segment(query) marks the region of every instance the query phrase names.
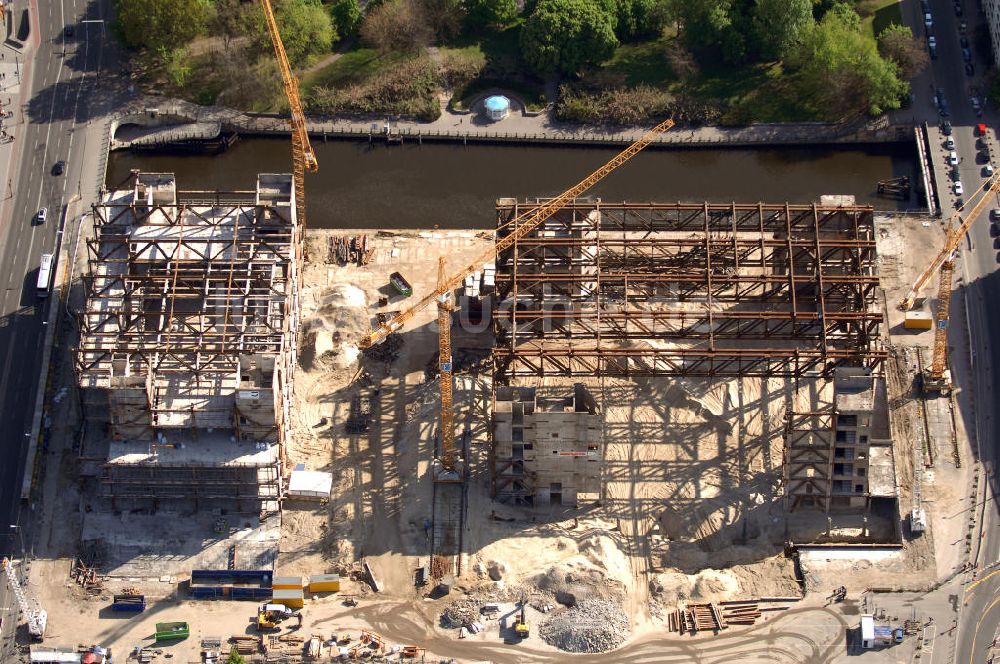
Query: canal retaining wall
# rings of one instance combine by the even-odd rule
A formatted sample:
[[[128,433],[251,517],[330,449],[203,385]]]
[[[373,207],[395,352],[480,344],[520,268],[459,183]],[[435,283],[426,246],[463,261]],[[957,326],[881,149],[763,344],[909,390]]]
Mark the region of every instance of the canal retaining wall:
[[[421,143],[425,141],[618,146],[630,144],[644,134],[648,127],[598,127],[574,125],[555,122],[547,115],[531,116],[511,116],[498,123],[491,123],[474,116],[446,113],[434,122],[393,121],[386,124],[386,119],[335,119],[311,118],[307,125],[313,138],[386,140],[387,134],[394,140]],[[870,121],[850,124],[805,123],[793,124],[757,124],[744,127],[677,127],[657,137],[652,144],[663,146],[726,146],[741,147],[783,145],[862,144],[908,142],[914,140],[912,125],[891,125],[885,116]],[[115,140],[118,128],[129,124],[152,129],[143,132],[144,141],[164,143],[175,137],[197,135],[205,127],[218,125],[225,131],[233,131],[245,135],[270,136],[290,135],[287,118],[274,114],[251,114],[218,107],[205,107],[179,100],[154,98],[143,100],[120,113],[113,120],[110,141],[111,150],[129,147],[128,141]]]

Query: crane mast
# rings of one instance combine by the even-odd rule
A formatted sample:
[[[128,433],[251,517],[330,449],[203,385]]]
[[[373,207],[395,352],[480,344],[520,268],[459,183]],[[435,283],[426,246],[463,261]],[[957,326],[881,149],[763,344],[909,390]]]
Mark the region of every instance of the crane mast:
[[[512,246],[519,240],[534,230],[544,221],[556,213],[569,202],[589,189],[645,148],[657,137],[671,128],[675,124],[671,118],[651,129],[631,145],[577,184],[534,211],[522,214],[506,224],[513,227],[513,231],[495,242],[494,246],[482,253],[464,268],[438,284],[437,288],[387,322],[381,324],[358,342],[361,348],[368,348],[382,342],[385,338],[399,329],[432,302],[439,299],[443,294],[455,288],[468,276]]]
[[[450,330],[453,307],[450,300],[450,289],[445,288],[438,300],[438,328],[439,348],[441,428],[441,456],[442,472],[438,479],[445,479],[455,472],[455,459],[453,413],[453,384],[452,351]],[[445,269],[446,258],[442,255],[439,259],[438,280],[438,290],[442,290],[447,280]]]
[[[19,608],[27,623],[29,635],[35,640],[42,640],[47,624],[47,611],[41,608],[35,609],[30,608],[24,591],[15,574],[13,562],[7,558],[3,558],[2,564],[7,581],[17,601]]]
[[[314,172],[318,170],[318,162],[310,142],[304,113],[298,91],[298,82],[291,69],[280,34],[270,0],[261,0],[268,31],[279,66],[285,95],[289,103],[292,146],[293,168],[297,222],[303,230],[306,225],[306,212],[304,186],[304,171]]]

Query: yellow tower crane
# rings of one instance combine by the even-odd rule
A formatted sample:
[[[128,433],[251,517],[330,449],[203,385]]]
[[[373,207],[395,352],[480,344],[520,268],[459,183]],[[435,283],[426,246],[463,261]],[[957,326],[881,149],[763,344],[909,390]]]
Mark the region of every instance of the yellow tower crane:
[[[444,292],[438,297],[438,320],[441,409],[441,463],[443,472],[438,475],[438,480],[459,480],[461,476],[451,471],[456,471],[454,440],[453,413],[453,378],[451,336],[450,332],[453,307],[450,298],[451,290],[444,287]],[[447,282],[447,275],[445,270],[446,260],[442,255],[439,259],[438,280],[437,286],[440,291]]]
[[[950,380],[947,370],[947,335],[950,318],[950,307],[955,259],[959,245],[990,199],[1000,188],[1000,176],[993,176],[982,184],[972,195],[966,203],[952,214],[946,227],[946,239],[943,248],[928,267],[921,273],[899,305],[900,310],[907,311],[913,307],[922,290],[935,272],[940,271],[938,298],[935,316],[935,333],[932,364],[924,377],[924,388],[945,393],[950,391]],[[967,210],[966,206],[971,203],[972,207]]]
[[[484,263],[492,261],[577,197],[581,195],[644,149],[660,135],[674,126],[674,120],[668,119],[648,131],[634,143],[575,185],[532,212],[519,215],[497,231],[511,227],[511,232],[496,241],[492,247],[482,253],[464,268],[448,277],[444,277],[443,257],[439,263],[439,275],[436,289],[391,319],[379,325],[358,343],[361,348],[369,348],[383,341],[391,334],[398,331],[419,312],[435,301],[439,302],[439,354],[441,365],[441,410],[442,414],[441,457],[444,475],[455,471],[454,433],[451,429],[453,412],[451,379],[450,304],[448,296],[466,277],[479,269]],[[447,376],[444,370],[447,364]]]
[[[293,169],[297,223],[303,230],[306,226],[306,212],[304,186],[304,174],[306,170],[313,172],[318,171],[318,162],[310,142],[298,90],[298,82],[291,69],[280,34],[270,0],[260,0],[269,34],[279,66],[285,94],[289,104],[292,145]]]

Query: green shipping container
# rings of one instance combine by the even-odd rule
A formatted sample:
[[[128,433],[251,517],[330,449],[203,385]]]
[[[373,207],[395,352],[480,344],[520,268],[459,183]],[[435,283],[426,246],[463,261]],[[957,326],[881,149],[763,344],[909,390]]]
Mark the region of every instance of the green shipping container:
[[[189,626],[187,622],[168,622],[164,623],[156,623],[155,628],[155,642],[163,641],[184,639],[189,637]]]

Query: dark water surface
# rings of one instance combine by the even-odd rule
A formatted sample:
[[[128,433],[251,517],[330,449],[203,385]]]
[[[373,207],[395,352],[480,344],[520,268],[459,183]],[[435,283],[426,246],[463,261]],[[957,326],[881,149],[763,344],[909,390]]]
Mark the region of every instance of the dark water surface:
[[[310,227],[332,228],[493,228],[493,205],[497,197],[554,196],[576,183],[620,151],[616,148],[441,144],[370,145],[365,141],[321,141],[314,144],[321,171],[305,176]],[[823,194],[854,194],[859,203],[874,205],[878,209],[918,208],[915,196],[903,202],[877,198],[875,192],[878,180],[906,175],[917,182],[916,147],[908,143],[844,148],[705,149],[647,149],[592,189],[590,194],[606,201],[773,202],[810,203]],[[253,189],[258,172],[288,172],[292,166],[288,139],[251,138],[242,140],[227,153],[217,156],[177,156],[113,152],[109,160],[107,182],[111,187],[128,178],[130,169],[176,173],[180,189],[222,190]]]

